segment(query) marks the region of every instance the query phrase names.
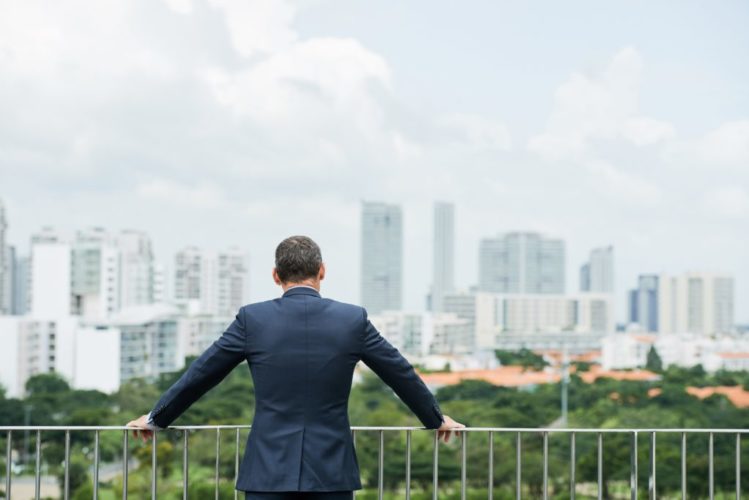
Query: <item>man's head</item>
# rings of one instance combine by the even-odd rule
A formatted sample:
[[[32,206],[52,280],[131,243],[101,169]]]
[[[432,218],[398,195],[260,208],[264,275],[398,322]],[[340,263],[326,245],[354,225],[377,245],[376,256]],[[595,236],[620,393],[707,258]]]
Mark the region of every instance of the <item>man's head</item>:
[[[289,286],[296,284],[305,284],[319,289],[319,282],[325,277],[325,267],[323,263],[319,246],[310,238],[306,236],[292,236],[285,239],[277,246],[275,254],[275,267],[273,271],[273,280],[285,289]]]

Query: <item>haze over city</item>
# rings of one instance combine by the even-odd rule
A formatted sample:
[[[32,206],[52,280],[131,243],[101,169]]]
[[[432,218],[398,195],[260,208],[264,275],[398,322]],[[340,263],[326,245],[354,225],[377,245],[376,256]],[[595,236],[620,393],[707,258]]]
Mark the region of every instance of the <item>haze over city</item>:
[[[363,199],[403,205],[404,309],[422,310],[431,279],[433,201],[444,200],[456,204],[456,285],[463,289],[478,282],[478,240],[508,231],[536,231],[566,240],[567,291],[577,290],[578,269],[593,247],[615,246],[616,317],[624,319],[626,290],[635,286],[638,273],[716,271],[736,277],[736,322],[749,323],[749,94],[746,90],[749,9],[741,2],[682,2],[607,4],[545,2],[531,7],[494,2],[450,3],[443,2],[375,3],[331,1],[174,1],[155,2],[0,3],[0,194],[5,204],[9,226],[7,240],[25,253],[32,233],[47,225],[71,231],[89,226],[142,229],[152,237],[157,262],[170,262],[177,250],[190,244],[213,250],[236,245],[250,252],[250,299],[259,300],[278,294],[270,278],[274,246],[288,234],[308,234],[319,242],[329,269],[323,293],[350,302],[359,302],[360,209]]]

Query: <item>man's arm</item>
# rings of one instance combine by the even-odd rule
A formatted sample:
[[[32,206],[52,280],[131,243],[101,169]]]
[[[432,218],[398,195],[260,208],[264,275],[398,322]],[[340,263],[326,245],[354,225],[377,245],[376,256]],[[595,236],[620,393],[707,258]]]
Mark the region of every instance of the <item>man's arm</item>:
[[[362,351],[362,360],[368,366],[389,386],[393,389],[398,396],[411,410],[428,429],[439,429],[445,420],[435,398],[415,371],[413,367],[377,330],[368,319],[366,310],[363,310],[364,332]]]
[[[239,363],[246,359],[246,333],[243,312],[241,308],[235,319],[221,336],[197,359],[192,363],[188,369],[160,398],[150,413],[130,422],[128,426],[144,428],[150,430],[166,428],[198,399],[227,376]],[[150,436],[150,432],[145,432],[144,437]]]

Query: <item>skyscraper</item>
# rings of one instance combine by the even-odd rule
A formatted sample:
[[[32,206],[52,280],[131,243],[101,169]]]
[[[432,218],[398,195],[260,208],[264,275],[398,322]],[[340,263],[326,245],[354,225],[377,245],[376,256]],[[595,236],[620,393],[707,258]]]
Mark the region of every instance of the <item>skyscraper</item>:
[[[565,246],[562,239],[549,238],[537,233],[525,232],[513,232],[496,237],[481,240],[479,252],[479,287],[481,291],[500,293],[542,293],[559,294],[565,292]]]
[[[402,227],[402,213],[401,206],[375,202],[363,202],[362,207],[361,232],[361,303],[372,315],[387,310],[400,310],[402,306],[402,260],[403,250]]]
[[[444,295],[454,291],[454,260],[455,246],[454,223],[454,205],[450,203],[438,202],[434,206],[434,220],[433,279],[431,299],[432,311],[439,312],[444,310]]]
[[[589,260],[581,266],[580,275],[580,291],[587,292],[614,293],[614,283],[613,246],[608,246],[594,249],[590,252]]]
[[[0,200],[0,315],[10,314],[11,310],[11,272],[6,240],[6,236],[7,224],[5,210],[2,200]]]
[[[630,291],[629,296],[629,322],[638,324],[647,331],[651,332],[655,332],[659,331],[658,317],[659,275],[640,275],[638,279],[638,287]]]

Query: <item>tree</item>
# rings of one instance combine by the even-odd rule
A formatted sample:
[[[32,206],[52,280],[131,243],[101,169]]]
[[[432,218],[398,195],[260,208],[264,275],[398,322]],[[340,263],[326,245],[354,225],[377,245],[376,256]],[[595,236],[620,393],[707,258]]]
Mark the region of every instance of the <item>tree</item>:
[[[662,361],[654,346],[651,346],[650,350],[648,351],[646,363],[646,369],[650,370],[650,371],[659,373],[663,371]]]

